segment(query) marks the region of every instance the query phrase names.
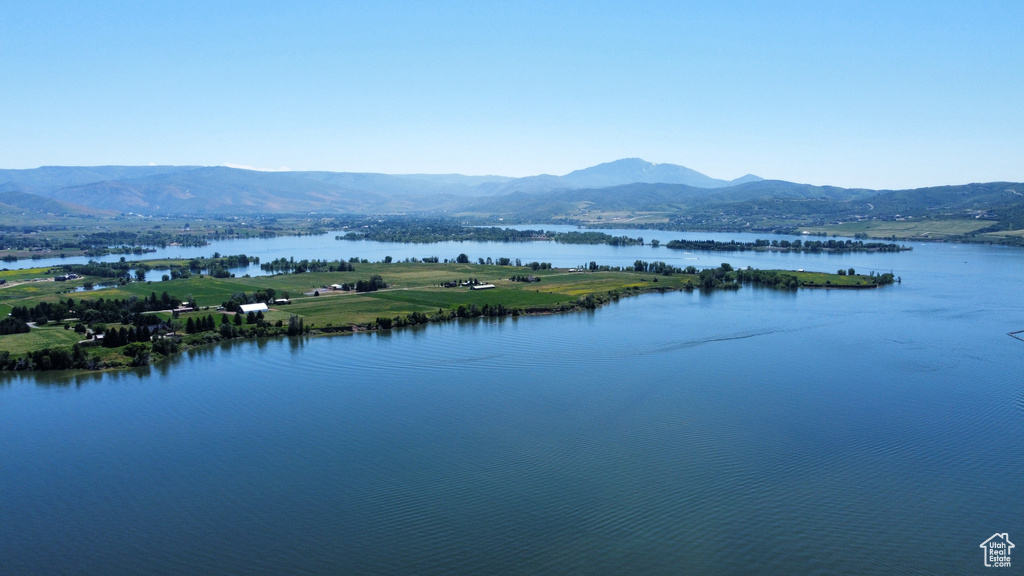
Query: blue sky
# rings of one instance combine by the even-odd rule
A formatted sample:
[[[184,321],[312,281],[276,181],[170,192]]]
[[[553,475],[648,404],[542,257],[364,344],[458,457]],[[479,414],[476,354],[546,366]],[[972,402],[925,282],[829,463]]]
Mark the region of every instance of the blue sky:
[[[898,188],[997,180],[1024,181],[1024,2],[887,2],[523,2],[223,3],[5,2],[0,25],[0,168],[30,168],[42,165],[157,164],[232,165],[271,169],[526,175],[557,174],[624,157],[679,164],[727,180],[750,172],[769,178],[852,187]]]

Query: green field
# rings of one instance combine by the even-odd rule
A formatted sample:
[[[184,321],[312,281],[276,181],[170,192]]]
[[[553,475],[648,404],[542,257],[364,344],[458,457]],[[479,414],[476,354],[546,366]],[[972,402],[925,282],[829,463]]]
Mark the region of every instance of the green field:
[[[671,213],[665,212],[640,212],[618,211],[600,211],[596,212],[587,212],[580,214],[572,214],[564,216],[586,224],[601,225],[610,225],[627,223],[633,225],[645,224],[652,225],[663,224],[669,221]]]
[[[890,238],[894,236],[898,238],[923,239],[936,239],[967,234],[992,225],[991,221],[968,219],[959,219],[939,220],[921,219],[923,220],[850,222],[834,225],[800,228],[801,232],[834,234],[842,236],[853,236],[861,232],[873,238]]]
[[[798,272],[778,271],[796,276],[798,280],[801,284],[809,284],[815,287],[830,286],[853,287],[874,287],[875,285],[870,281],[868,276],[858,275],[841,275],[829,273],[813,272]]]
[[[468,264],[376,263],[356,265],[356,271],[327,273],[282,274],[277,276],[221,279],[199,275],[169,281],[131,282],[119,286],[77,293],[62,293],[95,278],[56,283],[52,281],[28,282],[0,289],[0,311],[8,312],[15,306],[32,307],[43,301],[52,303],[68,299],[141,299],[165,292],[182,300],[193,298],[201,310],[181,314],[175,322],[180,331],[191,316],[216,315],[218,327],[223,313],[215,309],[238,294],[273,289],[278,298],[288,296],[291,304],[272,305],[264,317],[271,327],[279,320],[286,327],[291,316],[301,319],[306,327],[330,331],[372,328],[380,318],[399,320],[414,313],[451,315],[459,309],[478,310],[500,306],[523,314],[573,308],[590,295],[605,301],[610,293],[629,294],[654,290],[673,290],[701,284],[698,276],[681,274],[666,276],[629,271],[571,272],[565,269],[533,270],[528,268]],[[30,333],[0,336],[0,351],[16,355],[46,348],[68,347],[85,336],[64,328],[62,323],[32,329]],[[866,277],[814,272],[791,272],[806,286],[865,286],[872,283]],[[330,284],[352,284],[378,274],[388,283],[385,289],[363,293],[326,289]],[[444,288],[443,282],[472,280],[495,285],[494,289],[474,290],[464,287]],[[533,275],[541,282],[512,282],[509,277]],[[117,354],[111,349],[93,349],[106,360]],[[21,278],[36,278],[41,271],[25,271]],[[172,320],[169,312],[158,313],[164,320]],[[71,317],[63,322],[76,324]],[[185,342],[199,342],[194,337]]]
[[[70,346],[84,339],[83,335],[70,330],[65,330],[61,324],[33,328],[29,333],[19,334],[12,334],[0,336],[0,350],[7,351],[14,355],[18,355],[35,350],[60,346]]]
[[[298,315],[307,326],[345,328],[372,323],[379,317],[396,318],[417,312],[429,314],[465,307],[499,304],[525,312],[549,310],[572,304],[581,296],[639,287],[677,289],[696,277],[681,275],[666,277],[630,272],[601,272],[589,273],[469,264],[376,263],[357,265],[357,271],[326,273],[284,274],[276,276],[222,279],[199,275],[168,281],[132,282],[119,286],[82,292],[67,293],[87,281],[102,282],[102,278],[86,278],[60,283],[47,279],[27,281],[60,271],[46,269],[0,273],[11,279],[11,284],[0,289],[0,313],[6,315],[15,306],[31,307],[43,301],[52,303],[69,298],[79,300],[143,298],[165,292],[182,300],[193,298],[201,309],[196,315],[219,314],[215,309],[236,294],[272,288],[278,297],[288,296],[292,304],[272,306],[266,320],[286,322],[291,315]],[[29,334],[0,336],[0,350],[16,354],[48,347],[68,346],[84,337],[60,326],[33,329]],[[367,279],[374,274],[380,274],[388,284],[387,288],[374,292],[336,291],[324,287]],[[496,289],[475,291],[464,287],[445,288],[440,285],[450,281],[463,281],[471,279],[496,285]],[[508,278],[516,275],[533,275],[543,280],[535,283],[511,282]],[[182,314],[179,319],[183,324],[191,314]]]
[[[984,233],[983,236],[992,238],[1013,237],[1019,238],[1024,237],[1024,229],[1019,230],[1009,230],[1005,231]]]

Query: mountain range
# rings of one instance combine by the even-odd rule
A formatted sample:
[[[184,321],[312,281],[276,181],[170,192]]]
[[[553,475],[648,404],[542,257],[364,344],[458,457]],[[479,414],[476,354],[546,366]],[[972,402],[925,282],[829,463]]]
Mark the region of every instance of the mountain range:
[[[614,161],[556,176],[546,175],[523,177],[412,174],[404,175],[320,171],[266,172],[224,167],[174,166],[114,166],[80,167],[49,166],[26,170],[0,170],[0,212],[46,214],[236,215],[278,213],[464,213],[496,215],[529,220],[571,217],[581,212],[646,211],[678,215],[699,212],[706,221],[731,214],[755,215],[762,219],[811,214],[851,216],[870,213],[883,216],[951,212],[989,218],[1008,213],[1024,219],[1024,185],[1009,183],[976,184],[894,191],[815,186],[748,176],[729,181],[712,178],[681,165],[652,163],[634,158]]]
[[[624,159],[572,172],[563,176],[542,175],[519,178],[496,176],[431,175],[427,174],[395,175],[371,173],[325,172],[265,172],[224,167],[162,166],[133,167],[129,166],[73,167],[50,166],[29,170],[0,170],[0,203],[4,194],[19,193],[19,201],[12,206],[44,211],[77,210],[123,211],[161,213],[288,212],[312,210],[358,212],[393,209],[409,210],[423,205],[423,196],[476,198],[514,193],[540,193],[558,190],[607,187],[635,183],[663,183],[713,189],[761,179],[751,175],[732,181],[715,179],[683,166],[651,163],[638,159]],[[36,201],[26,195],[38,196],[59,203]],[[441,207],[448,202],[435,202],[433,207]]]

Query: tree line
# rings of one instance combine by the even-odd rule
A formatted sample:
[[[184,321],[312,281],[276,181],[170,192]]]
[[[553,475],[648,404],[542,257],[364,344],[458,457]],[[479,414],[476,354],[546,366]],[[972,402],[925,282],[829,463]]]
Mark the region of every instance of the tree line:
[[[605,244],[613,246],[644,245],[643,238],[630,238],[626,236],[613,236],[602,232],[588,231],[553,232],[540,229],[519,230],[510,228],[469,226],[450,219],[408,218],[388,218],[372,221],[367,221],[357,229],[335,237],[336,240],[371,240],[383,242],[416,243],[433,243],[449,241],[527,242],[536,241],[552,241],[568,244]]]
[[[703,240],[689,240],[682,239],[670,241],[664,245],[668,248],[673,249],[711,251],[742,251],[775,249],[784,251],[815,252],[825,251],[838,253],[851,252],[897,252],[911,250],[911,248],[893,243],[869,242],[858,240],[840,240],[836,239],[822,240],[774,240],[760,239],[750,242]]]
[[[10,317],[26,322],[58,322],[70,317],[77,317],[79,322],[89,325],[95,323],[107,323],[136,324],[143,312],[172,309],[181,306],[182,300],[165,292],[158,297],[154,291],[146,298],[133,297],[126,299],[83,299],[76,301],[72,298],[55,302],[41,302],[32,307],[24,306],[15,306],[10,313]]]
[[[341,259],[332,261],[315,259],[311,260],[305,259],[297,261],[293,258],[286,258],[282,257],[259,265],[262,270],[274,273],[293,273],[298,274],[302,273],[333,272],[346,272],[355,270],[354,264],[359,262],[359,258],[352,258],[347,261]]]
[[[187,278],[194,274],[199,274],[205,272],[214,277],[223,278],[232,276],[227,269],[241,267],[259,263],[259,257],[249,257],[244,254],[223,256],[215,252],[213,258],[194,258],[183,264],[168,264],[169,274],[163,276],[164,280]],[[91,260],[85,264],[65,264],[60,267],[66,272],[86,276],[118,279],[123,283],[133,280],[132,271],[134,269],[134,281],[145,281],[146,273],[159,266],[150,263],[127,260],[122,256],[118,262],[99,262]]]

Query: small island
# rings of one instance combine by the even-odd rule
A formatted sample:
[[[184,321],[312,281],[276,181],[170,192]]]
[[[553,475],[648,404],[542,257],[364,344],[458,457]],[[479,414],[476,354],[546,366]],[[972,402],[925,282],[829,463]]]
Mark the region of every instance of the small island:
[[[335,240],[371,240],[381,242],[412,243],[431,243],[452,241],[526,242],[547,241],[566,244],[582,244],[620,246],[646,245],[643,237],[615,236],[596,230],[561,232],[546,231],[542,229],[520,229],[463,225],[441,219],[433,220],[403,218],[399,219],[383,219],[368,223],[359,229],[335,236]],[[678,239],[663,244],[657,239],[649,240],[649,245],[656,248],[662,246],[672,249],[717,252],[772,251],[811,253],[892,252],[911,251],[911,247],[894,243],[876,242],[834,238],[825,240],[805,238],[793,240],[785,239],[759,239],[747,242],[739,241],[694,240]]]
[[[103,370],[145,365],[190,348],[232,339],[352,333],[479,317],[513,317],[597,308],[620,298],[652,292],[735,290],[748,283],[783,290],[809,288],[870,289],[900,281],[891,274],[857,274],[852,268],[834,273],[745,269],[736,270],[728,264],[700,270],[638,260],[628,268],[591,264],[580,268],[556,268],[545,262],[524,263],[507,258],[473,263],[464,253],[454,260],[439,261],[436,257],[372,263],[358,258],[331,261],[280,259],[260,265],[273,275],[234,277],[226,268],[259,261],[244,255],[218,256],[209,259],[125,261],[0,272],[0,371],[59,370]],[[149,279],[164,270],[158,281]]]

